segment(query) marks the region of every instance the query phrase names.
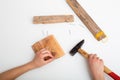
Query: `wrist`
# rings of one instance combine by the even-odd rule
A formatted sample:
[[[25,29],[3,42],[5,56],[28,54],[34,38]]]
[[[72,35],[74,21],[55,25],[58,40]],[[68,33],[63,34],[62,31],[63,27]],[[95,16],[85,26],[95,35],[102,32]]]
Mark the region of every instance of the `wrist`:
[[[39,65],[33,61],[29,62],[29,64],[30,65],[32,69],[37,68],[42,66],[43,65]]]
[[[32,62],[32,61],[28,63],[28,65],[30,69],[34,69],[37,68],[37,67],[34,62]]]
[[[100,75],[98,76],[94,76],[94,80],[105,80],[104,75]]]

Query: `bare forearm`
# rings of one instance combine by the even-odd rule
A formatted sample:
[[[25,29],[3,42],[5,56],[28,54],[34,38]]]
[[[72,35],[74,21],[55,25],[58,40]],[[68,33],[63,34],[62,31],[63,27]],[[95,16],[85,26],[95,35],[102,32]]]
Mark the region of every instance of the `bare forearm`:
[[[52,52],[47,51],[49,50],[43,49],[38,52],[36,54],[33,60],[30,62],[26,64],[12,69],[7,71],[0,74],[0,80],[14,80],[15,79],[26,72],[35,68],[38,68],[44,65],[49,63],[54,60],[54,56],[50,53]],[[45,60],[46,57],[51,57],[47,60]]]
[[[15,68],[7,71],[0,74],[0,80],[14,80],[15,79],[26,72],[35,68],[35,67],[31,61],[30,63],[28,63],[26,64]]]

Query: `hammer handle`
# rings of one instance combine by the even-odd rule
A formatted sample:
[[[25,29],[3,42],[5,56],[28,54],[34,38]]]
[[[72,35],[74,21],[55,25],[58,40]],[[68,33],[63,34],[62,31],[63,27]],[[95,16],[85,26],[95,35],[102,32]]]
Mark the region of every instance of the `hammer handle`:
[[[115,80],[120,80],[120,77],[109,69],[108,67],[104,66],[104,72],[107,74]],[[86,51],[82,49],[78,49],[78,52],[83,56],[88,59],[89,55]]]

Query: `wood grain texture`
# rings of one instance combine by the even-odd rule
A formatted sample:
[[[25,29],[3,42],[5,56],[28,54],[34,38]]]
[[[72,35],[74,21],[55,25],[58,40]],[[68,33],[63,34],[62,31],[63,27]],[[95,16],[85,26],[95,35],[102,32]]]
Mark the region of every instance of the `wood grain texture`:
[[[98,41],[101,40],[107,36],[104,34],[104,33],[97,38],[96,38],[96,34],[100,32],[103,32],[93,20],[82,7],[76,0],[66,0],[69,5],[73,10],[76,14],[81,20],[89,30],[93,35]]]
[[[55,57],[56,58],[62,57],[64,55],[64,51],[63,50],[53,35],[51,35],[39,41],[32,45],[32,48],[35,53],[39,51],[44,48],[48,49],[50,52],[51,50],[51,52]]]
[[[33,23],[36,24],[43,24],[56,23],[69,22],[73,22],[74,21],[74,17],[71,15],[53,15],[49,16],[34,16],[33,19]]]

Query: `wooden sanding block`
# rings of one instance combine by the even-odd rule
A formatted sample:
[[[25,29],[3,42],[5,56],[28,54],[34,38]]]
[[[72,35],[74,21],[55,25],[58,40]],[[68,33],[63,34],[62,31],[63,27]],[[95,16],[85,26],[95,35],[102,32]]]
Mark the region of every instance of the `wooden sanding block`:
[[[34,16],[33,19],[33,23],[36,24],[43,24],[56,23],[69,22],[73,22],[74,21],[74,17],[71,15],[53,15],[49,16]]]
[[[82,7],[76,0],[66,0],[69,5],[73,10],[76,14],[81,20],[89,30],[98,41],[99,41],[106,37],[106,35],[104,33],[99,27],[87,13]]]
[[[45,48],[51,52],[54,57],[55,55],[55,58],[58,58],[63,56],[64,55],[64,51],[63,50],[53,35],[51,35],[39,41],[32,45],[32,48],[35,53],[39,51],[44,48]]]

